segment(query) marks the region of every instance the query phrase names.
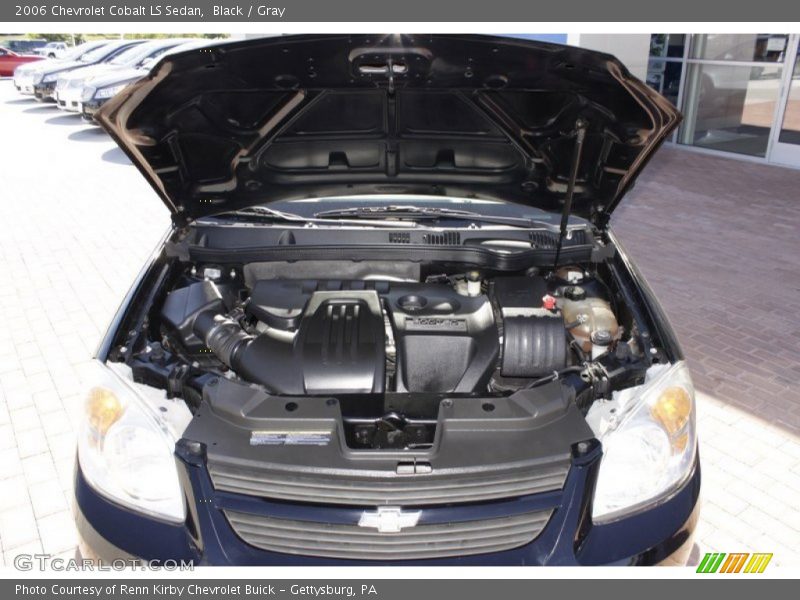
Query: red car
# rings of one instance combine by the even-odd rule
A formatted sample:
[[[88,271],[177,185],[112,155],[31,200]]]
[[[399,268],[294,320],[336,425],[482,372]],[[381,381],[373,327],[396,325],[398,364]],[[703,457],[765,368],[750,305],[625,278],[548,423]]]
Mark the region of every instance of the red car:
[[[18,54],[5,48],[0,47],[0,76],[12,76],[15,68],[21,64],[35,61],[44,60],[42,56]]]

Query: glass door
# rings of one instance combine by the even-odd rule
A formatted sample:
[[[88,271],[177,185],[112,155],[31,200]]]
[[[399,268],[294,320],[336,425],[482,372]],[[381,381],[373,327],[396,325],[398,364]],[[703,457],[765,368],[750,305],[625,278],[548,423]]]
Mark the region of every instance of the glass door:
[[[798,43],[800,36],[794,36],[793,43],[789,46],[793,60],[787,61],[787,71],[792,71],[785,74],[782,98],[782,109],[778,116],[778,125],[769,158],[771,162],[792,166],[800,167],[800,49]]]
[[[776,115],[779,108],[787,54],[792,38],[786,33],[751,33],[747,34],[694,34],[690,36],[686,55],[681,97],[684,120],[677,136],[678,143],[718,151],[747,155],[764,159],[768,156]]]

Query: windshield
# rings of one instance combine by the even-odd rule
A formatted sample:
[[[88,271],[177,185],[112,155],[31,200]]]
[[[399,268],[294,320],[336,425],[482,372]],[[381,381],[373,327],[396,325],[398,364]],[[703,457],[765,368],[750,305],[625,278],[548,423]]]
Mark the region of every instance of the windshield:
[[[260,205],[220,213],[214,217],[224,219],[235,218],[250,221],[299,221],[320,226],[339,226],[343,225],[369,227],[382,226],[413,228],[423,226],[474,227],[477,223],[482,227],[515,227],[545,229],[558,233],[560,214],[538,208],[499,200],[403,194],[399,195],[360,195],[273,201],[267,206]],[[569,215],[568,226],[570,230],[587,226],[588,221],[576,215]]]
[[[109,64],[118,65],[136,65],[153,54],[157,54],[165,48],[164,44],[145,43],[145,44],[135,46],[124,51],[110,61]]]
[[[107,56],[116,50],[117,50],[120,45],[119,43],[110,43],[102,46],[85,54],[80,58],[81,62],[92,63],[101,61]]]
[[[87,42],[73,48],[66,53],[63,57],[66,60],[77,60],[83,55],[97,48],[101,45],[105,44],[105,42]]]
[[[421,210],[438,209],[469,212],[489,216],[520,218],[557,222],[559,215],[534,207],[526,206],[500,200],[419,195],[412,194],[402,195],[358,195],[288,200],[272,202],[268,206],[274,209],[294,213],[303,217],[312,217],[328,211],[338,211],[344,209],[356,210],[361,209],[380,211],[384,209],[401,207],[406,208],[413,207]],[[376,213],[375,218],[384,218]],[[390,219],[392,215],[384,215]]]
[[[127,49],[122,52],[109,61],[109,64],[118,65],[124,65],[135,64],[150,52],[152,48],[147,44],[142,45],[138,45]]]

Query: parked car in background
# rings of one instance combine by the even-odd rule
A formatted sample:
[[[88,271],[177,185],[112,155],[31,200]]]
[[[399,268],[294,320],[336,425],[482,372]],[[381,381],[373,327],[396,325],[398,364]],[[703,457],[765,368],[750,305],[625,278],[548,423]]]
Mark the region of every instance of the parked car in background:
[[[32,53],[37,49],[46,45],[47,41],[43,39],[35,39],[31,40],[25,39],[27,40],[9,40],[3,41],[0,45],[19,54],[28,54]]]
[[[69,45],[64,42],[49,42],[44,46],[36,49],[32,52],[47,58],[61,58],[69,49]]]
[[[171,54],[107,103],[96,116],[169,209],[173,225],[139,275],[102,340],[86,384],[85,412],[79,429],[73,507],[84,558],[174,560],[203,565],[612,565],[685,564],[699,513],[700,474],[694,389],[684,356],[663,309],[609,225],[612,214],[682,115],[611,55],[557,44],[475,35],[306,35],[247,40]]]
[[[35,74],[33,83],[34,95],[37,100],[44,101],[54,101],[56,82],[59,77],[70,71],[96,64],[106,63],[133,46],[142,44],[145,40],[119,40],[109,42],[81,56],[77,61],[60,61],[44,68]]]
[[[131,47],[127,49],[108,61],[68,71],[57,78],[54,96],[59,109],[74,112],[80,112],[84,86],[95,77],[131,69],[141,69],[146,62],[155,59],[169,50],[186,42],[185,38],[173,38],[148,41]]]
[[[195,40],[191,39],[169,49],[160,55],[151,57],[141,62],[140,66],[116,69],[91,78],[86,81],[82,90],[82,95],[80,104],[82,117],[88,122],[94,123],[94,114],[111,98],[130,84],[145,76],[156,63],[165,56],[175,52],[180,52],[209,45],[215,43],[213,40]]]
[[[52,69],[57,65],[62,64],[66,64],[78,62],[82,57],[108,43],[108,39],[96,41],[86,42],[73,48],[60,59],[53,59],[32,64],[19,66],[14,73],[14,84],[18,92],[25,95],[34,95],[34,81],[39,72]]]
[[[20,65],[44,60],[42,56],[18,54],[6,48],[0,47],[0,76],[5,77],[12,76],[16,68]]]

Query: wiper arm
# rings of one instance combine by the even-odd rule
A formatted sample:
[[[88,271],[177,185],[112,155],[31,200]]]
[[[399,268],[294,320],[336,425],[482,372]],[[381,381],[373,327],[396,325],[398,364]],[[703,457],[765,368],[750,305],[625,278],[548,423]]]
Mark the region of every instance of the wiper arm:
[[[379,217],[404,218],[410,218],[422,220],[434,220],[442,217],[469,218],[480,218],[484,216],[479,213],[469,211],[430,207],[422,207],[411,205],[389,205],[385,206],[352,207],[341,209],[336,209],[315,213],[314,217],[323,218],[350,217],[359,218]]]
[[[557,233],[559,229],[558,225],[547,221],[518,217],[512,217],[496,215],[485,215],[477,212],[445,208],[389,205],[390,206],[366,207],[355,207],[331,210],[315,213],[314,218],[325,219],[345,217],[354,219],[377,218],[388,218],[397,221],[407,220],[418,221],[436,221],[447,219],[505,225],[526,228],[544,228]]]
[[[307,218],[297,214],[281,211],[263,206],[254,206],[219,214],[223,217],[227,215],[242,216],[257,216],[269,220],[304,223],[308,222]]]
[[[381,220],[369,221],[357,218],[345,218],[335,219],[327,218],[307,217],[293,213],[278,210],[264,206],[259,205],[213,215],[222,218],[230,216],[255,217],[259,219],[274,222],[294,223],[305,226],[323,225],[327,226],[336,225],[356,225],[361,226],[368,225],[380,227],[405,227],[412,228],[417,225],[412,222],[394,223]]]

